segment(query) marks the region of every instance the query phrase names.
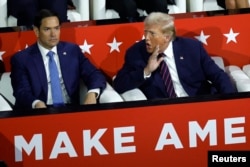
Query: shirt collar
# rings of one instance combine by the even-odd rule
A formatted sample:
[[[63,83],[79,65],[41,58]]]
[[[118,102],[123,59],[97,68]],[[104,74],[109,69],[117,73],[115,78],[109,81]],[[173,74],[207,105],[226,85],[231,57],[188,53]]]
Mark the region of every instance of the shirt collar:
[[[168,57],[172,57],[173,55],[173,45],[172,41],[170,42],[169,43],[169,44],[167,48],[164,52],[164,54]]]
[[[50,50],[47,49],[42,46],[39,42],[37,42],[38,46],[39,49],[42,55],[42,56],[46,56],[47,54]],[[51,50],[52,51],[56,54],[54,55],[57,55],[57,46],[54,46]]]

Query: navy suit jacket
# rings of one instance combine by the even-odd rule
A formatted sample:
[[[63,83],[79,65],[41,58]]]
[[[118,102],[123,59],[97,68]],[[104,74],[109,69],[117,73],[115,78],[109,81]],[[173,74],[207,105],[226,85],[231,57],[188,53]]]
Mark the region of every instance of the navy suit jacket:
[[[15,107],[20,108],[32,108],[32,101],[39,99],[46,103],[47,99],[48,85],[43,59],[39,49],[37,43],[36,43],[22,51],[16,53],[11,59],[11,80],[16,100]],[[79,104],[79,87],[81,78],[89,89],[101,88],[101,92],[106,86],[106,79],[104,75],[94,66],[90,62],[83,54],[81,50],[78,45],[73,44],[64,42],[60,42],[57,46],[57,51],[59,58],[62,76],[65,86],[67,92],[73,104]]]
[[[193,96],[212,93],[211,87],[208,80],[212,82],[212,83],[219,93],[230,93],[235,92],[235,88],[232,85],[229,77],[223,70],[219,68],[207,53],[203,47],[201,42],[193,39],[185,38],[181,37],[177,37],[173,42],[173,49],[176,66],[178,75],[182,86],[189,96]],[[150,54],[146,50],[145,39],[131,46],[127,51],[125,57],[125,62],[123,66],[117,74],[113,84],[114,88],[120,93],[136,88],[140,88],[145,95],[148,99],[165,98],[169,96],[166,91],[158,69],[152,73],[150,78],[144,80],[144,69],[148,61]]]

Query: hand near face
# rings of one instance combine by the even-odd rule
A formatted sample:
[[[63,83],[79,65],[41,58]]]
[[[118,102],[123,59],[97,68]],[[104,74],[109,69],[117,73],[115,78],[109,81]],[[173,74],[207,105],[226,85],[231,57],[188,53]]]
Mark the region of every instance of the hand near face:
[[[161,62],[162,60],[163,62],[163,57],[158,57],[160,53],[159,52],[159,46],[156,46],[156,47],[151,55],[148,60],[148,62],[145,68],[144,69],[144,73],[145,75],[149,75],[158,68]]]

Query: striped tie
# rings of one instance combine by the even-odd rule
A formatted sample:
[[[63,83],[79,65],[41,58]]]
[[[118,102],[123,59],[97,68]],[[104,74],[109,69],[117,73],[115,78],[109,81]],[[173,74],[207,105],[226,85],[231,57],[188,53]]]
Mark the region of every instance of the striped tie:
[[[160,73],[165,85],[166,89],[167,92],[170,98],[175,98],[176,96],[175,90],[174,89],[173,84],[169,70],[167,64],[163,61],[165,60],[163,60],[160,65]]]
[[[54,57],[54,52],[50,51],[49,51],[47,55],[48,57],[49,55],[49,67],[50,75],[51,89],[53,104],[55,107],[64,105],[63,97],[62,92],[59,76],[59,72],[58,71],[57,66],[53,57]]]

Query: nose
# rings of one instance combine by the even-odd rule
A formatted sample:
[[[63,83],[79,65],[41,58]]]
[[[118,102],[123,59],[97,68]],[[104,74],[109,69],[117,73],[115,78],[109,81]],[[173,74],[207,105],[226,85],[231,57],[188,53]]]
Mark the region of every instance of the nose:
[[[52,29],[50,34],[51,36],[55,36],[56,33],[55,30]]]
[[[150,39],[150,34],[147,32],[145,32],[144,35],[145,39],[148,40]]]

